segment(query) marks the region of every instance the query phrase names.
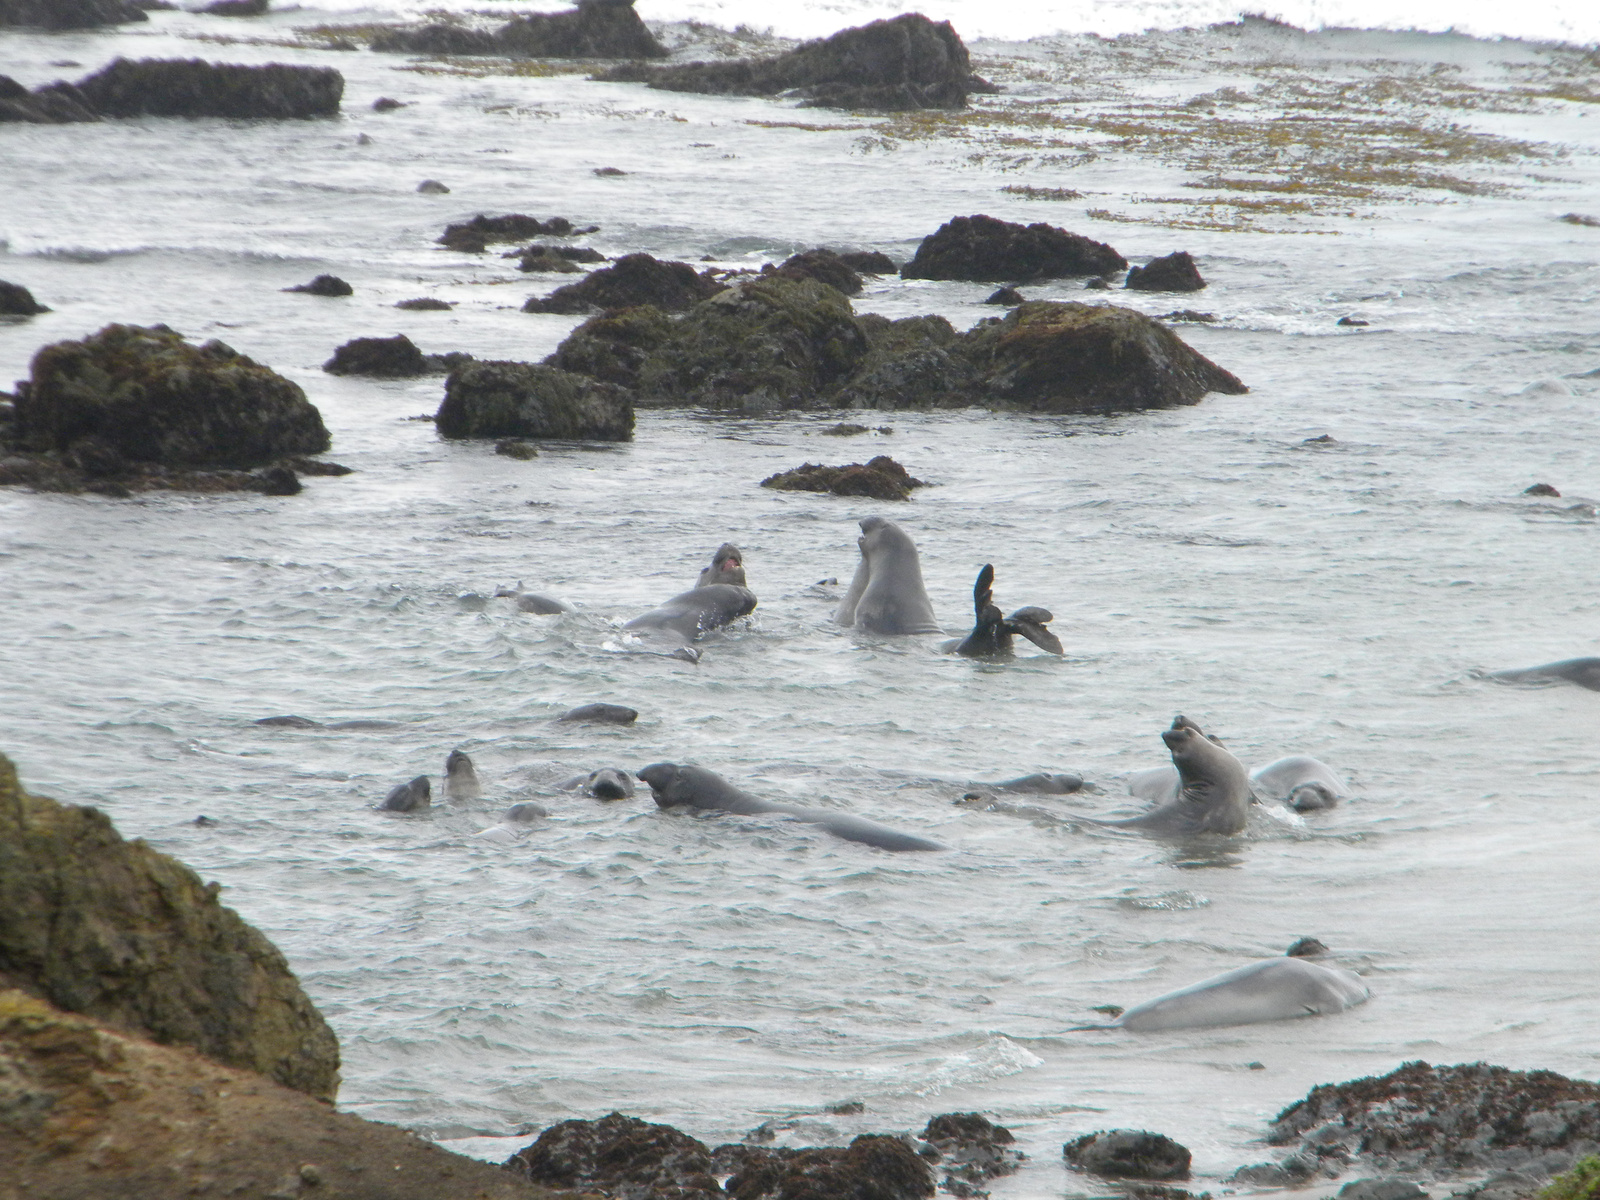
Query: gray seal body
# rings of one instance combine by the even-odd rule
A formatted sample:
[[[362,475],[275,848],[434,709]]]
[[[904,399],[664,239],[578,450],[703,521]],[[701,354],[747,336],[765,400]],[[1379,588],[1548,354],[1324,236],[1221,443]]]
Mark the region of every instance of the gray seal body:
[[[706,633],[724,626],[752,612],[757,605],[757,597],[747,588],[736,584],[718,583],[692,589],[670,599],[660,606],[625,623],[623,628],[636,631],[656,631],[672,634],[685,643],[694,641]]]
[[[1582,657],[1550,663],[1528,668],[1491,672],[1486,677],[1498,681],[1512,683],[1542,685],[1565,681],[1573,683],[1590,690],[1600,691],[1600,657]]]
[[[463,751],[455,750],[447,757],[445,768],[445,795],[449,801],[466,801],[478,799],[482,794],[482,788],[471,759]]]
[[[1249,777],[1258,796],[1283,802],[1299,813],[1334,807],[1352,794],[1344,780],[1328,766],[1315,758],[1304,755],[1294,755],[1282,758],[1256,769]]]
[[[495,598],[510,598],[519,610],[537,615],[553,615],[573,611],[573,606],[559,599],[540,594],[523,591],[520,580],[513,588],[497,588]]]
[[[1189,836],[1201,834],[1235,835],[1244,829],[1253,795],[1244,766],[1215,739],[1208,737],[1199,726],[1180,714],[1161,735],[1170,752],[1181,783],[1177,797],[1140,816],[1116,821],[1090,820],[1098,825],[1133,829],[1162,836]]]
[[[376,806],[379,810],[401,812],[417,812],[431,807],[431,786],[427,776],[420,775],[407,782],[392,789],[381,804]]]
[[[925,590],[917,550],[910,537],[899,526],[883,518],[874,516],[860,520],[862,535],[857,541],[862,558],[849,588],[834,617],[837,624],[883,635],[936,634],[941,632]]]

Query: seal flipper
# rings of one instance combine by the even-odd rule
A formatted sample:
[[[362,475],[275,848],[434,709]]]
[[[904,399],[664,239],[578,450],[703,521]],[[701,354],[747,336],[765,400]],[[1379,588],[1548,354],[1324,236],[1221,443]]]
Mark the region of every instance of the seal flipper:
[[[1021,635],[1044,650],[1057,655],[1064,655],[1064,647],[1058,638],[1045,627],[1053,620],[1053,614],[1047,610],[1036,606],[1030,606],[1018,610],[1009,617],[1006,622],[1013,632]]]

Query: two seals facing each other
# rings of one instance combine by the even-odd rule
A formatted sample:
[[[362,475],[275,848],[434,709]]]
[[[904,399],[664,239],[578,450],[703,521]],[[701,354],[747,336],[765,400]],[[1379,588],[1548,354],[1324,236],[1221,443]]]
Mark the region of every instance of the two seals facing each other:
[[[731,543],[725,543],[713,554],[711,564],[702,570],[695,587],[668,600],[661,605],[625,623],[622,628],[636,632],[661,635],[679,643],[680,656],[697,662],[700,654],[688,645],[707,633],[725,626],[753,611],[759,601],[747,586],[741,550]]]

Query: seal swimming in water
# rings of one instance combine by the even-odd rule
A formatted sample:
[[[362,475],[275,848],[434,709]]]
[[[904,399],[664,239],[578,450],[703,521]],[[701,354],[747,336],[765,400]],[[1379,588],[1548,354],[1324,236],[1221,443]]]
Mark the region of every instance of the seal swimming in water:
[[[473,837],[503,843],[511,843],[518,840],[528,832],[533,822],[548,815],[548,811],[541,805],[530,802],[520,802],[510,806],[496,825],[477,831]]]
[[[419,775],[408,782],[397,786],[390,791],[382,803],[376,806],[380,811],[411,812],[424,810],[431,806],[431,785],[427,776]]]
[[[841,838],[893,851],[932,851],[946,849],[942,845],[920,837],[896,831],[852,815],[762,800],[740,789],[711,771],[696,766],[657,762],[639,771],[638,778],[650,785],[654,799],[661,809],[682,805],[743,815],[782,813],[801,821],[816,824]]]
[[[740,548],[732,543],[723,543],[713,554],[711,564],[701,571],[696,587],[704,587],[716,584],[729,584],[743,587],[747,585]]]
[[[917,550],[910,537],[897,524],[875,515],[859,520],[862,535],[857,541],[862,558],[847,592],[835,616],[836,624],[885,635],[941,633],[925,590]]]
[[[465,801],[479,799],[483,792],[471,758],[462,752],[455,749],[447,758],[445,768],[445,794],[447,799],[453,801]]]
[[[592,703],[578,706],[568,710],[553,720],[559,723],[590,723],[624,725],[633,723],[637,719],[638,711],[625,706],[607,703]]]
[[[1351,796],[1348,786],[1331,768],[1313,757],[1301,755],[1283,757],[1250,773],[1251,784],[1259,795],[1282,801],[1297,812],[1307,812],[1334,807],[1342,800]]]
[[[1080,818],[1098,826],[1126,828],[1163,836],[1187,836],[1206,833],[1232,835],[1243,831],[1252,797],[1248,776],[1242,764],[1216,740],[1206,735],[1197,724],[1180,714],[1161,735],[1170,752],[1181,784],[1177,796],[1142,816],[1118,820]]]
[[[1524,684],[1543,685],[1564,681],[1574,683],[1589,690],[1600,691],[1600,657],[1581,657],[1549,663],[1529,668],[1506,670],[1487,673],[1484,677],[1501,682]]]
[[[540,594],[523,591],[521,580],[513,588],[497,588],[494,594],[496,598],[510,598],[519,610],[538,615],[553,615],[574,611],[573,606],[561,600]]]
[[[556,786],[563,791],[580,791],[584,794],[607,801],[631,798],[635,791],[633,778],[628,771],[616,768],[603,768],[586,775],[579,775]]]
[[[660,632],[675,636],[683,645],[675,654],[689,661],[698,661],[699,653],[687,645],[706,633],[729,624],[753,611],[759,601],[747,586],[741,551],[731,543],[723,543],[713,555],[711,564],[702,570],[695,587],[672,598],[656,608],[625,623],[623,629]]]
[[[974,586],[975,626],[969,635],[953,647],[953,652],[966,657],[1008,657],[1013,653],[1012,644],[1015,635],[1019,634],[1052,654],[1063,655],[1065,650],[1058,638],[1045,627],[1053,620],[1053,614],[1043,608],[1031,606],[1017,610],[1009,617],[1004,617],[993,599],[994,570],[992,564],[986,564],[980,571]]]
[[[371,719],[357,719],[333,722],[325,724],[305,717],[292,714],[258,719],[253,724],[266,727],[281,727],[307,729],[324,729],[336,731],[375,730],[399,728],[400,722]]]
[[[1367,1001],[1370,991],[1355,973],[1309,960],[1328,954],[1326,946],[1312,937],[1298,940],[1284,956],[1254,962],[1133,1006],[1109,1024],[1077,1026],[1073,1030],[1125,1029],[1135,1033],[1239,1025],[1340,1012]]]

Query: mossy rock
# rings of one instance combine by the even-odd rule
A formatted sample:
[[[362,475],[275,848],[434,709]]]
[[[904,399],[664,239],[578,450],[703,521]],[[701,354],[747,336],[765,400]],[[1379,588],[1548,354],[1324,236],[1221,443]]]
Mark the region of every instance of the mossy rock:
[[[904,467],[889,456],[878,455],[865,464],[856,463],[835,467],[809,463],[788,471],[775,474],[763,480],[760,486],[778,490],[801,491],[899,501],[909,500],[912,489],[926,485],[924,481],[911,477]]]
[[[1088,275],[1097,276],[1122,271],[1128,262],[1110,246],[1044,223],[1022,225],[981,214],[954,218],[921,242],[913,259],[900,269],[904,279],[985,281],[1011,283],[1030,280]]]
[[[1145,265],[1130,268],[1124,284],[1125,289],[1148,291],[1191,292],[1203,290],[1207,285],[1191,255],[1185,251],[1179,251],[1151,260]]]
[[[672,337],[675,326],[669,315],[651,304],[604,312],[588,319],[568,336],[546,361],[549,365],[606,382],[632,388],[637,387],[639,371],[652,352]]]
[[[429,363],[418,347],[404,334],[386,338],[369,337],[353,339],[335,349],[334,355],[321,367],[325,372],[337,375],[359,375],[389,378],[417,377],[429,371]]]
[[[139,6],[127,0],[0,0],[0,27],[34,27],[54,30],[85,29],[113,24],[147,21],[149,17]]]
[[[521,311],[532,313],[578,314],[596,309],[602,310],[648,305],[667,310],[682,310],[721,291],[724,286],[708,271],[698,272],[687,263],[659,260],[646,253],[635,253],[619,258],[613,265],[591,272],[583,280],[560,287],[547,296],[530,298]]]
[[[840,255],[824,247],[796,253],[779,266],[766,268],[763,273],[776,274],[786,278],[810,278],[829,285],[847,296],[858,295],[862,289],[863,282],[859,274],[847,264]]]
[[[893,321],[873,313],[860,318],[861,327],[869,339],[869,354],[835,401],[851,407],[887,410],[965,406],[974,403],[980,381],[979,371],[955,350],[963,339],[945,318],[934,315],[903,318]]]
[[[170,328],[111,325],[80,341],[64,341],[44,347],[33,358],[31,380],[19,390],[16,402],[16,438],[25,449],[86,454],[91,443],[97,456],[174,466],[255,467],[289,455],[317,454],[329,449],[330,438],[319,413],[296,384],[215,339],[195,347]]]
[[[645,59],[666,57],[668,52],[653,36],[633,8],[633,0],[581,0],[576,9],[552,13],[534,13],[513,19],[493,32],[473,30],[455,24],[435,23],[420,28],[387,30],[372,38],[371,47],[379,51],[441,55],[500,55],[536,58],[612,58]]]
[[[46,306],[39,305],[29,290],[23,286],[0,280],[0,315],[15,316],[31,316],[51,311]]]
[[[337,116],[344,87],[343,76],[333,68],[279,64],[249,65],[207,63],[201,60],[118,59],[75,85],[96,112],[111,117],[160,116],[242,118],[309,118]]]
[[[632,399],[624,388],[564,371],[548,365],[500,361],[472,362],[452,371],[446,382],[445,398],[434,420],[441,436],[448,438],[521,438],[623,441],[632,439],[634,420]]]

